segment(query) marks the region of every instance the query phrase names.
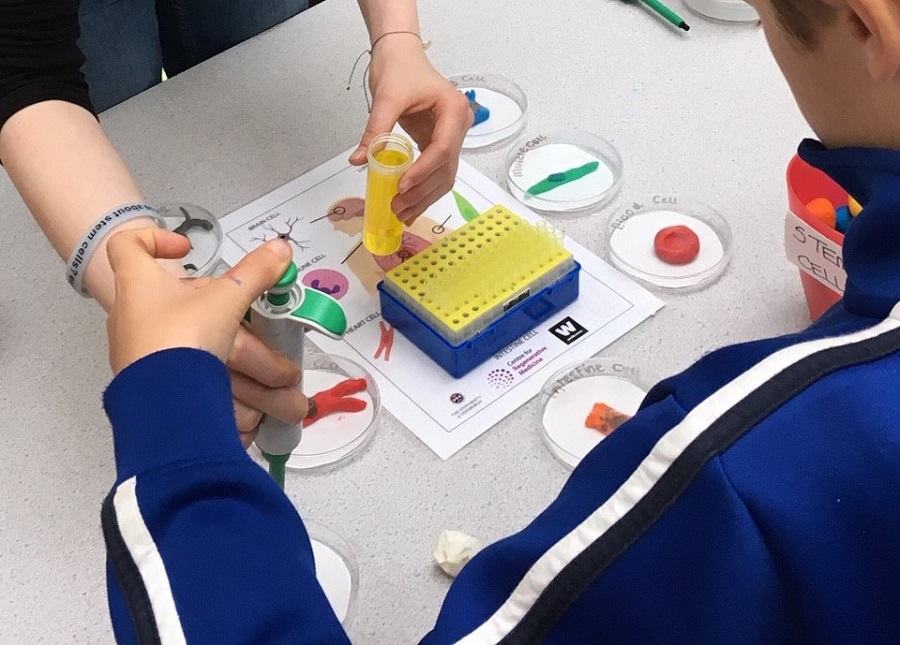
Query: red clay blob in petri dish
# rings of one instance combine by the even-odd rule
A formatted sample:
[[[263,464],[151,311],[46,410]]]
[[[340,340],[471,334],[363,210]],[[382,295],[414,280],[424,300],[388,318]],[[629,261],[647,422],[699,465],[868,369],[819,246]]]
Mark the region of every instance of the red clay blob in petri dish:
[[[675,265],[681,265],[691,263],[697,256],[700,249],[700,242],[696,233],[690,227],[683,225],[664,227],[656,235],[654,239],[654,249],[657,256],[664,262]]]

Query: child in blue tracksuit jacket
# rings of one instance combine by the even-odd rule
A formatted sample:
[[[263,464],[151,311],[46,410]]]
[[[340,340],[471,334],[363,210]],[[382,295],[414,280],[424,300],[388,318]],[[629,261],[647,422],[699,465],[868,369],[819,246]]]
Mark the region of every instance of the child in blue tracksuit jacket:
[[[900,15],[894,0],[754,0],[774,53],[807,117],[824,144],[806,140],[798,150],[803,159],[828,173],[865,206],[846,234],[843,250],[848,277],[843,301],[802,333],[723,348],[652,388],[637,414],[583,460],[552,504],[523,531],[485,549],[468,564],[452,585],[434,628],[423,640],[426,645],[509,643],[900,643],[900,281]],[[185,250],[167,233],[144,231],[114,235],[108,250],[119,281],[110,326],[111,362],[116,376],[103,398],[114,432],[118,478],[101,512],[108,549],[110,605],[116,636],[121,643],[342,643],[347,639],[315,579],[309,540],[294,509],[270,478],[247,457],[236,435],[227,371],[222,363],[245,307],[284,270],[288,253],[277,240],[255,252],[223,278],[196,290],[156,269],[152,256],[172,256]],[[253,542],[257,556],[248,561],[245,546]],[[199,386],[187,391],[177,385],[188,379]]]

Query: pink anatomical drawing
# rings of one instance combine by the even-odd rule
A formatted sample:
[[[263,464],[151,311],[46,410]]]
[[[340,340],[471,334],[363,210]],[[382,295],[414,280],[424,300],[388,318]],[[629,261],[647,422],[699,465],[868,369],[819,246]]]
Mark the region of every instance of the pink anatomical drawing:
[[[425,249],[437,240],[451,232],[430,218],[422,216],[404,230],[400,249],[396,253],[385,256],[374,256],[360,245],[348,256],[345,263],[349,270],[370,294],[377,295],[377,285],[382,279],[385,272],[395,267]],[[359,197],[347,197],[334,202],[328,209],[328,219],[335,229],[354,239],[359,238],[362,232],[365,201]]]

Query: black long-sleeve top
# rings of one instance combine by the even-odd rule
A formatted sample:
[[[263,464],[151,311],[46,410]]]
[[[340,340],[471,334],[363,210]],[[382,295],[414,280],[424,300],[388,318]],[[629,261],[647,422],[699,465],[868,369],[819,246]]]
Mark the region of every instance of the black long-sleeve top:
[[[94,112],[89,98],[87,85],[81,70],[84,58],[77,44],[79,33],[78,12],[79,0],[0,0],[0,128],[16,112],[32,104],[47,100],[60,100],[74,103]]]

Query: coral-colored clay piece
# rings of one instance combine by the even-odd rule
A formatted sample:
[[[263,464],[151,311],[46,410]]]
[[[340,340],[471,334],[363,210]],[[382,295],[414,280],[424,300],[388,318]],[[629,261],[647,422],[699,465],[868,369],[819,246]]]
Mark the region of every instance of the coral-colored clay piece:
[[[688,264],[696,258],[700,249],[700,242],[696,233],[689,227],[682,225],[664,227],[656,235],[654,239],[654,249],[656,254],[663,262],[676,265]]]
[[[595,403],[585,421],[585,426],[599,431],[605,436],[609,435],[623,423],[631,417],[604,403]]]
[[[359,412],[366,408],[368,402],[348,396],[366,390],[368,385],[366,380],[362,378],[357,379],[348,379],[339,383],[330,389],[320,392],[310,397],[310,407],[308,416],[304,420],[302,424],[306,427],[324,417],[337,412]]]

